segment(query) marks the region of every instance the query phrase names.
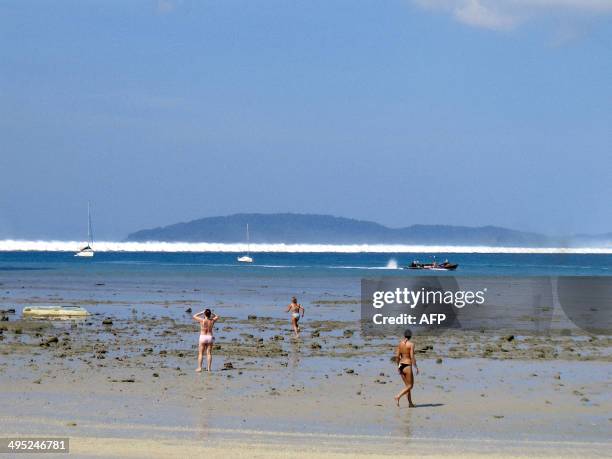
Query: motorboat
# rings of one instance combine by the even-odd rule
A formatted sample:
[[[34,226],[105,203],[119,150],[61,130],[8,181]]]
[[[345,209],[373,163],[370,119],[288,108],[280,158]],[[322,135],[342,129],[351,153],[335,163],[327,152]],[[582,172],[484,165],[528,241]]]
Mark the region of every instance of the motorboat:
[[[422,263],[416,260],[409,265],[403,268],[406,269],[424,270],[439,271],[452,271],[457,270],[458,264],[454,263],[451,263],[447,260],[441,263],[437,263],[435,260],[431,263]]]

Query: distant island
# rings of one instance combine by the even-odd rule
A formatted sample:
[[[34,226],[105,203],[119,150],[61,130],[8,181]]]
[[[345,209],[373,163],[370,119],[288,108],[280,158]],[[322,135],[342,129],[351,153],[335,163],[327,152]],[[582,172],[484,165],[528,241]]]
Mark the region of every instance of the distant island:
[[[134,232],[127,236],[127,241],[192,242],[205,242],[228,243],[245,242],[245,227],[249,223],[251,243],[280,243],[293,244],[300,243],[323,244],[395,244],[418,245],[450,245],[510,247],[610,247],[612,239],[612,233],[598,236],[581,235],[564,238],[555,238],[540,234],[520,231],[492,226],[472,227],[441,225],[414,225],[402,228],[390,228],[374,222],[325,215],[284,213],[269,214],[247,213],[227,216],[208,217],[187,222]]]

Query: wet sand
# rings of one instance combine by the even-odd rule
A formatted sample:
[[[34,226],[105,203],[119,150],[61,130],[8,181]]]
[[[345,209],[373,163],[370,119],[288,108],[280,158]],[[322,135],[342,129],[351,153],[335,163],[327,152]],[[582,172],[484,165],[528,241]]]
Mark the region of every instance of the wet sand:
[[[149,439],[145,440],[135,439],[77,437],[71,441],[71,453],[83,458],[116,457],[141,458],[192,457],[230,458],[315,458],[313,459],[363,457],[373,459],[395,457],[463,458],[482,457],[490,458],[545,457],[568,458],[605,456],[605,444],[589,445],[571,442],[519,442],[497,441],[472,441],[458,440],[442,443],[433,439],[412,440],[408,443],[398,444],[367,443],[367,439],[359,437],[337,437],[334,444],[326,437],[303,435],[296,439],[282,438],[282,442],[276,437],[276,444],[259,435],[257,439],[247,442],[235,439],[220,441],[185,441]]]
[[[405,399],[397,409],[392,397],[403,387],[392,362],[396,339],[361,337],[355,296],[327,295],[316,303],[326,313],[318,312],[310,302],[300,341],[292,338],[288,317],[258,315],[255,308],[248,308],[249,314],[230,314],[242,308],[227,301],[216,309],[223,317],[216,330],[217,341],[212,373],[195,374],[197,326],[185,309],[199,310],[194,301],[160,291],[140,303],[116,288],[90,297],[76,289],[67,301],[65,292],[34,292],[27,288],[4,298],[0,309],[16,308],[17,314],[4,314],[10,320],[0,322],[0,424],[5,434],[70,436],[78,456],[177,456],[204,453],[215,456],[310,457],[350,454],[407,455],[586,456],[606,455],[610,449],[609,432],[612,427],[610,389],[611,337],[583,335],[576,330],[559,329],[546,336],[452,331],[439,336],[415,337],[420,370],[413,396],[418,408],[408,409]],[[23,304],[82,304],[94,313],[82,321],[27,320],[18,315]],[[266,299],[267,286],[249,292],[259,303]]]

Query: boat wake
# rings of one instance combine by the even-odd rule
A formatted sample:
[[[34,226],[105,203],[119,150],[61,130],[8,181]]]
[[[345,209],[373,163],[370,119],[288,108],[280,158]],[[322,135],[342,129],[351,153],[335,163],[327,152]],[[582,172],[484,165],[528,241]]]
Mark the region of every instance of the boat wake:
[[[518,247],[462,246],[399,245],[351,244],[342,245],[332,244],[301,244],[264,243],[250,245],[250,252],[259,253],[411,253],[481,253],[544,254],[612,254],[612,247],[600,248],[540,248]],[[124,242],[98,241],[95,248],[97,252],[194,252],[241,253],[244,249],[244,243],[206,243],[162,242]],[[83,243],[76,241],[12,240],[0,240],[0,252],[23,251],[73,252]],[[398,265],[392,258],[384,269],[395,269]]]
[[[396,260],[392,258],[393,259],[390,259],[385,267],[387,269],[400,269]]]

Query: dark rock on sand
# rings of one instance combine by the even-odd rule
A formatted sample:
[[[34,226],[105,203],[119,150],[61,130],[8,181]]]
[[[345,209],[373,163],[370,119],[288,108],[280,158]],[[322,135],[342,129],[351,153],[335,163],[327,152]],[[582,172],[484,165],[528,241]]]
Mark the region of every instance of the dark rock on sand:
[[[256,320],[257,318],[257,316],[255,315],[248,315],[248,320]]]
[[[230,362],[226,362],[224,365],[224,369],[228,370],[233,369],[234,369],[233,364]]]
[[[112,325],[113,323],[113,321],[109,318],[105,318],[102,322],[103,325]]]
[[[504,338],[504,339],[509,342],[513,341],[515,338],[515,336],[513,335],[509,335]]]
[[[0,317],[0,321],[9,321],[9,320],[8,316],[4,316],[4,315]]]
[[[425,353],[430,350],[433,350],[433,345],[428,345],[423,347],[416,351],[419,353]]]
[[[192,313],[192,308],[187,308],[185,311],[185,313],[190,314]]]
[[[41,340],[40,346],[48,346],[53,343],[58,343],[58,341],[59,341],[57,337],[54,336],[42,341]]]
[[[444,361],[440,358],[437,358],[436,361],[437,364],[440,364]]]
[[[312,348],[310,349],[320,349],[322,348],[320,344],[316,342],[313,342],[310,347]]]

